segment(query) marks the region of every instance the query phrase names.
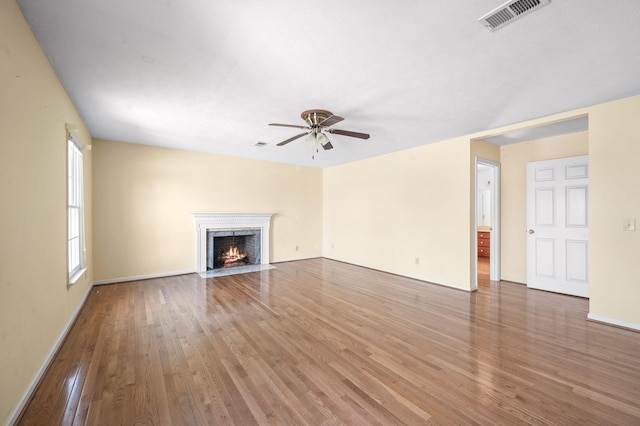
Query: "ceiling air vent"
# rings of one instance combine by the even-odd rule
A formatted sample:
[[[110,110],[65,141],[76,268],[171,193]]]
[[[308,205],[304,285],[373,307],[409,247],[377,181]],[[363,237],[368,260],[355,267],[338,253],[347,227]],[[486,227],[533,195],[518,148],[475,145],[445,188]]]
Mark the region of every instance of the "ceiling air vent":
[[[549,3],[551,0],[513,0],[507,2],[477,20],[492,32],[532,12]]]
[[[254,146],[261,147],[263,147],[267,145],[267,143],[266,142],[262,142],[260,141],[256,143],[255,142]]]

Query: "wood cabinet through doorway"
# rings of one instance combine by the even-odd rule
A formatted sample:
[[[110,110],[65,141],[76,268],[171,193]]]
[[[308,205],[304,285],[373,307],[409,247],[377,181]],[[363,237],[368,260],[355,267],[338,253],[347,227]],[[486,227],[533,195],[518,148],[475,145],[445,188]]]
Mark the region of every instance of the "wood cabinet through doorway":
[[[478,245],[477,249],[478,257],[490,257],[490,232],[479,232],[477,237]]]

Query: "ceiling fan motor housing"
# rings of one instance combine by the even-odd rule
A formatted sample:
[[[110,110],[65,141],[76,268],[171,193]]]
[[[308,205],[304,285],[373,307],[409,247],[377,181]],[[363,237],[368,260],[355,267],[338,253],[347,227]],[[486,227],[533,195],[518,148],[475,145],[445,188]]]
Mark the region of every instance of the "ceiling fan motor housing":
[[[317,127],[321,122],[334,115],[330,112],[325,110],[317,109],[310,110],[306,110],[301,113],[301,117],[309,126],[313,127]]]

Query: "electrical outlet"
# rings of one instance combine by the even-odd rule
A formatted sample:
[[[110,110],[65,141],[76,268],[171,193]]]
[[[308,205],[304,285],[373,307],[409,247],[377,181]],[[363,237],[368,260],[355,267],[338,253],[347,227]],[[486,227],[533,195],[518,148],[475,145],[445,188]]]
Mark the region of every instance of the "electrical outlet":
[[[420,259],[419,257],[415,257],[415,264],[418,265],[420,264]]]
[[[626,231],[635,231],[636,222],[635,219],[631,218],[627,218],[623,219],[623,230]]]
[[[295,250],[298,251],[299,251],[299,246],[296,245]]]

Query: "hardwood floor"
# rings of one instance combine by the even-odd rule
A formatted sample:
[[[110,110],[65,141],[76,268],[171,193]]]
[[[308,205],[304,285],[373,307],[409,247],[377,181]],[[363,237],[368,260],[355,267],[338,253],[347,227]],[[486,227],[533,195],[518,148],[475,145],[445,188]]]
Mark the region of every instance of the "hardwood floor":
[[[102,425],[165,424],[170,425],[247,424],[577,424],[640,424],[640,333],[586,321],[588,300],[538,291],[511,283],[483,281],[477,292],[468,293],[324,259],[314,259],[279,264],[267,271],[209,279],[191,275],[94,287],[77,321],[18,424],[79,424]]]
[[[477,261],[477,265],[478,277],[481,279],[489,279],[490,273],[490,262],[489,258],[485,257],[478,257]]]

